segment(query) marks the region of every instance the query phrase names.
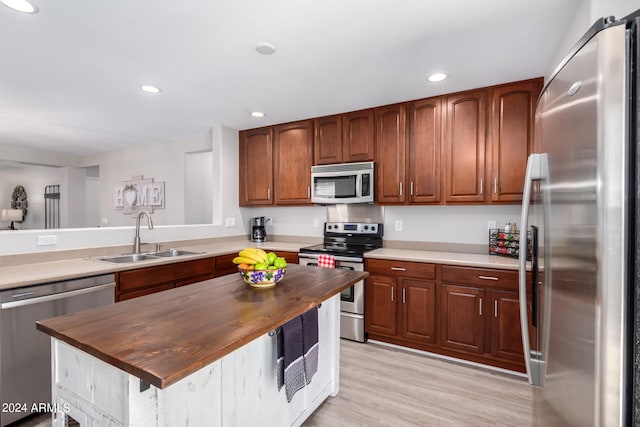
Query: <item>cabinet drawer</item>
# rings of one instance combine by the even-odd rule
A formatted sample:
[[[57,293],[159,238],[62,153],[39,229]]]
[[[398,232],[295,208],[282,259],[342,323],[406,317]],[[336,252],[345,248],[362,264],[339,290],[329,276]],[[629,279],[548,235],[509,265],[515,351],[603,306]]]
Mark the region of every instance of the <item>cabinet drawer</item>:
[[[504,270],[454,266],[442,265],[442,283],[460,283],[504,288],[509,289],[509,288],[518,289],[518,270]]]
[[[372,274],[379,274],[399,276],[410,277],[435,280],[436,275],[435,270],[435,264],[415,262],[373,259],[366,259],[366,270]]]
[[[118,288],[120,292],[144,288],[159,283],[174,282],[196,276],[200,276],[213,273],[213,259],[210,258],[188,261],[164,265],[150,267],[122,272],[118,274]]]

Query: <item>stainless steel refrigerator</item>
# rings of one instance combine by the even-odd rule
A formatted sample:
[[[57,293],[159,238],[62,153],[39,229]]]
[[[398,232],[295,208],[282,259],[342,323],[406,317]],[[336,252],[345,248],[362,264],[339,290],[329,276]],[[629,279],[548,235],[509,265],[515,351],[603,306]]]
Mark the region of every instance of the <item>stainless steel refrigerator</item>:
[[[638,188],[637,180],[638,110],[637,84],[638,76],[638,11],[624,19],[603,18],[594,24],[547,81],[538,101],[535,116],[535,154],[530,155],[525,179],[521,222],[530,233],[521,233],[520,248],[532,244],[533,260],[526,261],[527,251],[520,251],[520,296],[523,343],[529,380],[535,387],[534,412],[537,426],[616,426],[639,425],[638,402],[638,325],[638,240],[636,236]],[[534,337],[529,336],[528,321],[533,323]],[[528,284],[526,270],[532,271]]]

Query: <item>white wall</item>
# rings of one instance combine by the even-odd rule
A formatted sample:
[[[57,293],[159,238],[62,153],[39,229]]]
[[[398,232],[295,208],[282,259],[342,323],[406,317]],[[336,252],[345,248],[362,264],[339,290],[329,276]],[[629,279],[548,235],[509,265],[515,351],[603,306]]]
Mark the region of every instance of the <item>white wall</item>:
[[[487,221],[494,220],[499,228],[503,228],[506,222],[518,223],[520,219],[520,205],[497,205],[495,206],[385,206],[384,211],[384,239],[392,240],[449,243],[488,244]],[[318,237],[322,236],[322,227],[327,218],[326,206],[311,207],[241,208],[242,216],[248,232],[249,221],[252,217],[263,216],[273,219],[266,227],[268,241],[269,235],[288,235]],[[395,226],[397,220],[402,221],[402,231],[396,231]],[[314,219],[318,219],[319,227],[313,228]]]
[[[185,142],[182,153],[189,151],[197,151],[198,147],[208,146],[214,154],[214,193],[214,217],[225,218],[234,218],[236,226],[226,227],[221,225],[219,220],[217,224],[197,225],[165,225],[154,217],[154,230],[142,230],[143,241],[151,242],[241,235],[247,233],[238,206],[238,131],[217,125],[212,127],[212,132],[192,141]],[[0,255],[4,255],[61,250],[132,244],[134,233],[134,223],[121,227],[50,230],[45,231],[41,230],[0,231]],[[163,166],[156,164],[147,168],[147,164],[154,156],[149,155],[143,164],[135,163],[135,171],[139,167],[144,174],[163,172],[174,167],[175,162],[171,161]],[[52,246],[36,246],[37,236],[43,234],[56,235],[58,243]],[[98,159],[85,158],[80,162],[78,166],[93,166]],[[181,182],[184,178],[182,155],[181,153],[178,167]],[[175,145],[173,153],[179,152],[180,143]],[[101,185],[108,186],[106,179]],[[168,170],[167,174],[175,173]],[[179,194],[183,191],[178,188]]]
[[[565,34],[562,41],[559,45],[553,60],[549,67],[546,77],[550,75],[587,30],[600,18],[608,16],[613,16],[618,19],[623,17],[631,13],[640,8],[640,0],[575,0],[577,5],[576,10],[571,21],[567,22]]]
[[[21,185],[25,188],[28,203],[27,214],[24,221],[16,225],[17,228],[44,228],[44,189],[46,185],[57,184],[61,184],[61,168],[17,163],[13,162],[0,162],[0,209],[6,209],[11,207],[11,196],[16,186]],[[1,222],[0,228],[6,229],[11,223],[8,222]]]

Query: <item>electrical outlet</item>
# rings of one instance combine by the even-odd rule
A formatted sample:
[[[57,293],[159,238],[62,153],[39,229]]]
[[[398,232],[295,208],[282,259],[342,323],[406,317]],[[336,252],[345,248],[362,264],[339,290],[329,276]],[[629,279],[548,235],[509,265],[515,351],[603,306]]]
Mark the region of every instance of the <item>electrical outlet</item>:
[[[313,228],[319,228],[319,220],[318,218],[314,218],[313,221]]]
[[[489,220],[487,224],[487,230],[496,229],[496,221],[494,220]]]
[[[396,220],[395,223],[395,231],[402,231],[403,227],[403,223],[402,220]]]
[[[225,226],[228,227],[234,227],[235,225],[235,218],[233,217],[227,217],[229,218],[225,218]]]
[[[57,236],[55,235],[43,235],[37,237],[37,246],[56,245],[57,243]]]

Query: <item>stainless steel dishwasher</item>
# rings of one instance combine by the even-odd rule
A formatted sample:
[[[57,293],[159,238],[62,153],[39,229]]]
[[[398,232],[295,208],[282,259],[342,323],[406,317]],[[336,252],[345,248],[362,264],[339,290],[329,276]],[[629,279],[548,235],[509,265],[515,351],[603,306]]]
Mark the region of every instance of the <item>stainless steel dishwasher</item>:
[[[0,399],[2,403],[0,414],[0,425],[4,426],[19,419],[32,414],[31,410],[34,404],[51,403],[51,337],[36,330],[36,321],[114,303],[115,278],[112,273],[84,278],[11,289],[0,292]]]

